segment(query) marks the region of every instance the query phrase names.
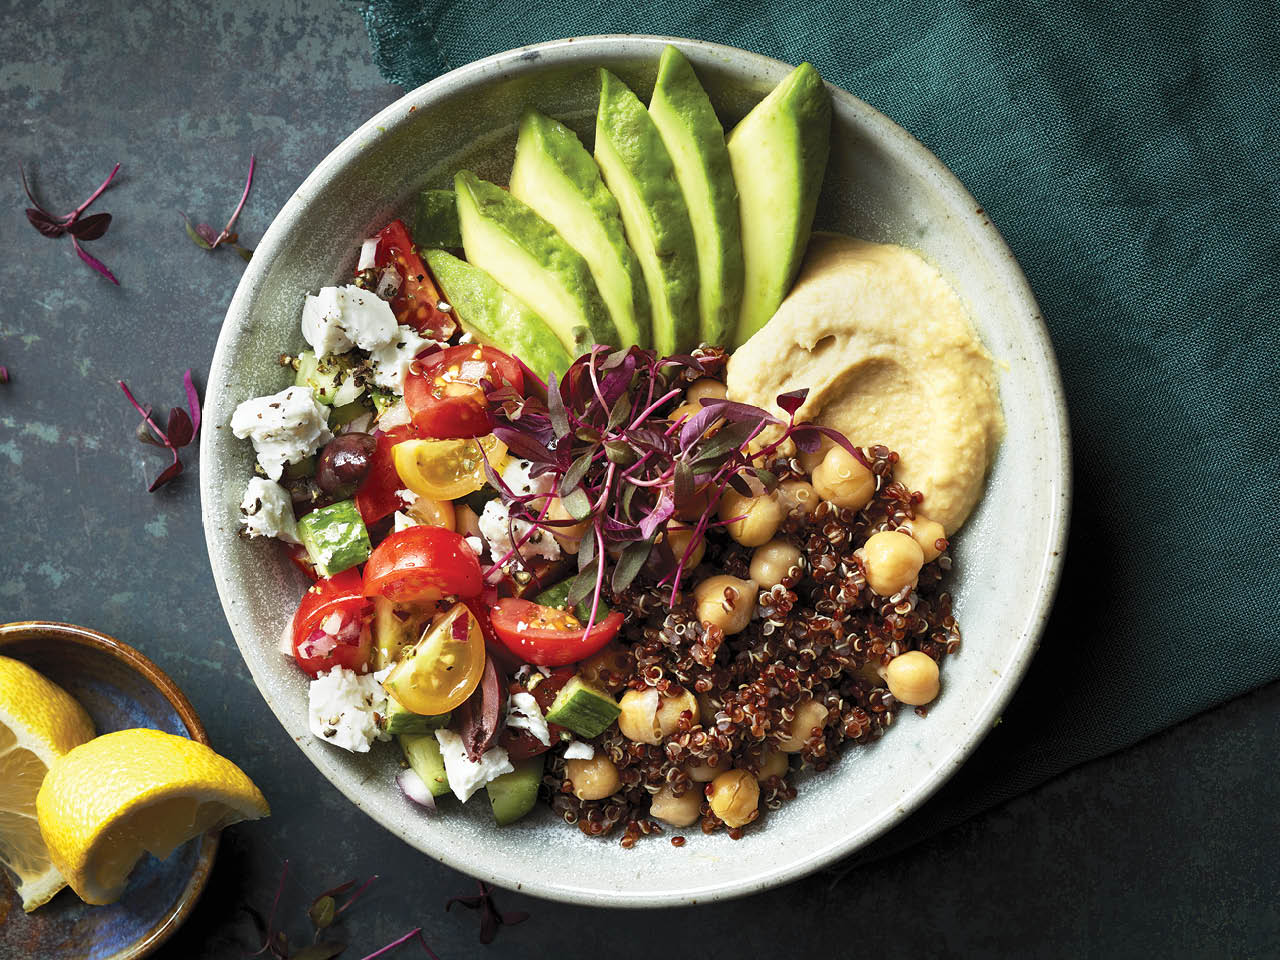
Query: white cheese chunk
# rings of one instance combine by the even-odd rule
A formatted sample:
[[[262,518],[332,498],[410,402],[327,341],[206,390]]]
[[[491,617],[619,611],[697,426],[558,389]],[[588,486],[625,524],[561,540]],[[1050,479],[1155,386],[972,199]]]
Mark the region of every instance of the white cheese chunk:
[[[364,240],[361,246],[359,258],[357,265],[357,272],[372,268],[376,265],[376,253],[379,240],[376,236]]]
[[[276,394],[247,400],[238,405],[229,423],[236,438],[252,440],[259,465],[271,480],[279,480],[285,463],[296,463],[309,456],[333,436],[327,426],[327,408],[316,401],[310,387],[291,386]]]
[[[591,744],[576,740],[572,740],[566,748],[563,755],[566,760],[571,759],[578,759],[589,760],[594,758],[595,754],[595,747]]]
[[[501,473],[503,481],[515,496],[552,492],[555,482],[554,476],[550,471],[535,478],[530,476],[530,471],[533,465],[531,461],[517,458],[511,460]]]
[[[396,338],[398,324],[390,305],[373,292],[354,285],[340,287],[324,287],[315,295],[308,295],[304,301],[301,326],[304,337],[319,357],[350,350],[354,344],[367,352],[384,346]]]
[[[420,524],[402,511],[395,511],[393,521],[393,532],[397,533],[403,530]]]
[[[483,754],[478,762],[473,762],[467,757],[461,736],[447,729],[437,729],[435,735],[440,747],[446,774],[450,788],[460,801],[465,803],[480,787],[505,773],[513,772],[514,768],[505,749],[501,747],[494,747]]]
[[[541,710],[533,696],[529,693],[520,692],[512,695],[508,706],[507,719],[507,727],[515,729],[526,729],[543,744],[549,746],[551,742],[549,729]]]
[[[309,688],[309,728],[314,736],[351,752],[368,752],[374,740],[389,740],[390,736],[378,728],[377,717],[386,713],[387,696],[380,683],[389,671],[363,675],[336,665],[332,670],[311,681]]]
[[[290,543],[299,543],[295,518],[290,495],[279,483],[259,477],[254,477],[248,482],[240,508],[244,532],[250,537],[275,537]]]
[[[511,519],[508,507],[499,500],[488,501],[478,519],[478,524],[481,534],[487,542],[495,563],[512,550],[513,543],[511,535],[513,530],[517,541],[533,528],[533,523],[517,518]],[[560,545],[547,530],[535,530],[520,547],[520,556],[526,558],[541,557],[547,559],[557,559],[560,555]]]
[[[421,336],[411,326],[399,325],[393,337],[385,344],[369,350],[373,369],[373,379],[376,386],[401,395],[404,391],[404,381],[410,366],[418,354],[436,341]]]
[[[468,547],[479,557],[483,554],[485,546],[484,542],[480,537],[472,536],[466,536],[464,539]]]

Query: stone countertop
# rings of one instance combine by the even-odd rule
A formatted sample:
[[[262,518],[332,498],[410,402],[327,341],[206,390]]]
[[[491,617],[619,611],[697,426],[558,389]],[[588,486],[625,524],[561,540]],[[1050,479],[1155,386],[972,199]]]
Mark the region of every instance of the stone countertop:
[[[143,4],[101,0],[90,15],[82,3],[12,4],[0,50],[0,146],[11,201],[0,215],[0,356],[13,379],[0,389],[0,532],[0,620],[62,619],[102,629],[147,653],[187,691],[218,749],[243,767],[271,799],[273,817],[227,830],[209,888],[192,918],[158,956],[186,960],[240,956],[252,950],[252,926],[240,905],[268,907],[285,859],[291,862],[281,926],[298,937],[306,933],[305,901],[337,881],[380,875],[340,928],[355,959],[418,925],[444,960],[476,952],[477,915],[443,908],[448,896],[473,892],[474,882],[414,851],[353,809],[291,743],[260,697],[236,649],[218,604],[202,539],[194,449],[184,453],[188,474],[153,496],[144,490],[166,460],[132,438],[137,419],[114,382],[124,378],[142,401],[161,409],[182,402],[181,372],[191,366],[199,387],[243,263],[231,251],[208,254],[186,240],[178,210],[221,227],[239,195],[251,150],[259,172],[239,229],[250,246],[313,166],[354,127],[400,94],[377,76],[355,7],[328,0],[306,4],[243,0]],[[820,955],[1254,955],[1280,943],[1274,892],[1275,825],[1272,807],[1240,799],[1274,797],[1280,688],[1271,686],[1117,755],[1080,768],[992,812],[834,883],[823,874],[748,900],[656,914],[584,909],[498,892],[500,907],[533,914],[525,925],[501,931],[485,956],[587,958],[605,945],[616,958],[669,956]],[[44,240],[25,223],[17,169],[22,162],[42,203],[57,211],[77,206],[118,160],[122,173],[93,210],[113,213],[111,232],[88,247],[121,278],[115,288],[78,262],[67,239]]]

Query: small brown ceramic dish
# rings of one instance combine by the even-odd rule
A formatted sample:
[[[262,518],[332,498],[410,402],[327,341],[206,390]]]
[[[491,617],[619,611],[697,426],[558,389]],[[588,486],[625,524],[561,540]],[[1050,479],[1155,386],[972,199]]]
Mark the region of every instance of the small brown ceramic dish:
[[[215,832],[184,844],[163,862],[147,855],[134,870],[123,898],[109,906],[88,906],[66,889],[31,914],[24,914],[7,875],[0,869],[0,957],[51,960],[137,960],[154,952],[187,918],[203,890],[213,865],[219,838]],[[207,734],[188,699],[167,675],[137,650],[94,630],[63,623],[32,621],[0,625],[0,654],[26,662],[72,694],[88,711],[98,733],[141,727],[158,729],[208,744]]]

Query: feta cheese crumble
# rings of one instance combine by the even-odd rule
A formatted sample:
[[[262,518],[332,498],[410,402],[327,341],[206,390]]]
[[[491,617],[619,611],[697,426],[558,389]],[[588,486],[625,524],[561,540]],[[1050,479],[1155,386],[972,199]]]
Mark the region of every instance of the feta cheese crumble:
[[[308,294],[304,302],[301,325],[304,337],[319,357],[350,350],[353,345],[369,352],[384,346],[396,338],[398,324],[390,305],[373,292],[354,285],[340,287],[324,287],[315,295]]]
[[[309,728],[314,736],[352,752],[368,752],[374,740],[390,740],[391,736],[379,729],[377,719],[387,711],[387,696],[381,685],[390,669],[364,675],[336,665],[333,669],[311,681],[309,688]]]
[[[563,755],[566,760],[575,759],[592,760],[595,755],[595,747],[591,744],[576,740],[572,740],[566,748]]]
[[[555,481],[552,473],[545,473],[535,478],[530,475],[532,461],[521,459],[512,459],[504,469],[501,476],[503,481],[513,494],[520,496],[549,493],[554,489]]]
[[[370,349],[370,358],[373,369],[373,378],[375,385],[397,394],[403,394],[405,377],[416,356],[436,341],[421,336],[411,327],[399,325],[387,343]]]
[[[531,693],[513,693],[508,704],[507,723],[508,728],[528,730],[542,744],[550,746],[551,742],[549,729],[541,710]]]
[[[420,524],[402,511],[395,511],[393,521],[393,532],[397,533],[403,530]]]
[[[544,530],[534,530],[532,523],[518,518],[511,518],[508,507],[499,500],[488,501],[478,519],[479,530],[487,543],[495,561],[500,560],[513,549],[512,532],[517,540],[533,529],[532,533],[520,548],[520,555],[527,558],[536,557],[555,559],[560,556],[560,547],[554,536]],[[510,470],[509,466],[504,475],[504,481]],[[513,563],[518,558],[512,557]]]
[[[238,405],[229,423],[236,438],[252,440],[259,465],[271,480],[279,480],[285,463],[296,463],[312,454],[333,436],[327,426],[327,408],[316,401],[310,387],[291,386],[276,394],[247,400]]]
[[[440,747],[449,786],[460,801],[465,803],[480,787],[505,773],[513,772],[514,768],[505,749],[501,747],[494,747],[483,754],[478,762],[473,762],[467,757],[461,737],[456,733],[447,729],[436,729],[435,735]]]
[[[376,236],[365,239],[362,243],[357,267],[357,272],[373,268],[376,264],[376,252],[379,240]]]
[[[481,556],[484,551],[484,542],[480,537],[472,536],[466,536],[464,539],[467,545],[477,556]]]
[[[290,543],[299,543],[296,524],[290,495],[279,483],[259,477],[253,477],[248,482],[240,508],[244,532],[251,538],[262,537],[275,537]]]

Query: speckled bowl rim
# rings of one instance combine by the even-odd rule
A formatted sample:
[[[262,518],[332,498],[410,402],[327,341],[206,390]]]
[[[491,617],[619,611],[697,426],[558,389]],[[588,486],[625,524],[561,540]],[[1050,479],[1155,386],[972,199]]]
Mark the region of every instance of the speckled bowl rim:
[[[830,94],[858,117],[871,133],[933,179],[957,210],[966,210],[994,254],[1003,260],[1001,275],[1026,326],[1057,428],[1045,443],[1059,468],[1045,496],[1050,541],[1041,568],[1037,599],[1022,623],[1023,642],[995,689],[975,712],[968,732],[917,787],[882,815],[838,841],[787,861],[771,872],[657,894],[628,895],[582,888],[568,889],[546,881],[541,875],[518,875],[499,863],[481,864],[406,835],[361,802],[359,785],[307,735],[292,737],[314,765],[349,799],[395,835],[450,867],[523,892],[573,903],[626,908],[658,908],[711,902],[757,893],[800,878],[848,856],[885,833],[919,807],[955,773],[992,728],[1018,686],[1038,647],[1056,593],[1064,561],[1071,495],[1071,465],[1068,415],[1057,361],[1037,303],[1016,258],[982,207],[950,170],[910,133],[852,94],[828,83]],[[690,39],[636,34],[617,34],[567,38],[515,48],[459,67],[405,94],[367,121],[330,152],[295,191],[268,228],[231,301],[210,368],[209,388],[226,364],[233,331],[282,244],[289,224],[301,215],[322,186],[412,118],[412,112],[475,82],[509,79],[546,62],[634,53],[634,45],[674,43],[754,67],[762,75],[784,75],[791,66],[769,57],[725,45]],[[225,614],[256,684],[286,730],[292,733],[298,719],[288,717],[261,677],[256,661],[260,640],[241,618],[220,569],[224,561],[211,546],[220,533],[216,471],[210,468],[212,432],[205,430],[201,443],[201,503],[212,568]]]
[[[132,669],[159,691],[176,711],[192,740],[210,746],[208,735],[192,704],[173,680],[151,660],[134,648],[110,636],[87,627],[56,621],[17,621],[0,625],[0,655],[6,644],[6,638],[50,637],[103,651]],[[140,960],[151,955],[168,940],[189,917],[208,883],[216,857],[220,836],[217,832],[208,832],[203,838],[191,876],[170,910],[143,938],[102,960]]]

